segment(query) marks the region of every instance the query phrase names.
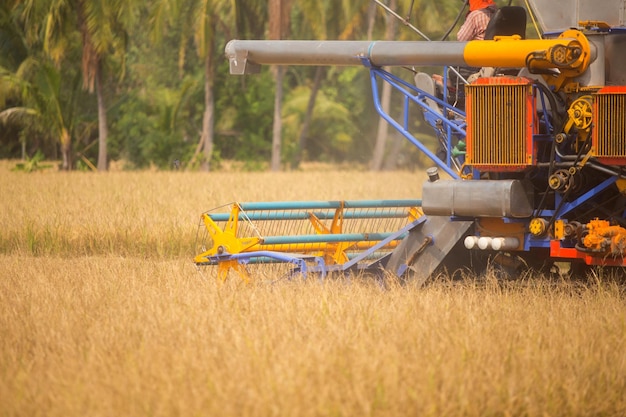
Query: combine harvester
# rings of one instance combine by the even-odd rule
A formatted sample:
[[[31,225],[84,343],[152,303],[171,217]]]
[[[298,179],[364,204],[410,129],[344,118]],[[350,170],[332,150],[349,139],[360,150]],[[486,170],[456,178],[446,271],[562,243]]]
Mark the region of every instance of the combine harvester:
[[[203,213],[199,237],[201,252],[193,259],[197,265],[217,265],[222,281],[232,269],[247,279],[246,265],[276,263],[288,266],[290,273],[304,275],[362,271],[424,281],[442,266],[450,270],[463,267],[476,271],[493,264],[512,274],[527,268],[554,268],[554,264],[570,266],[570,271],[581,272],[595,266],[626,267],[626,58],[626,0],[529,0],[532,13],[521,7],[502,7],[488,27],[486,40],[465,42],[439,41],[291,41],[233,40],[225,47],[233,75],[258,72],[260,65],[362,65],[370,71],[374,103],[381,116],[434,162],[419,201],[362,201],[234,203],[228,211]],[[464,86],[465,97],[456,107],[447,87],[438,90],[430,75],[417,72],[410,83],[382,68],[393,67],[443,66],[443,85],[449,85],[454,67],[476,67],[482,70]],[[428,148],[414,135],[415,125],[408,115],[421,114],[437,133],[441,153]],[[385,112],[379,101],[381,83],[390,83],[404,110],[398,119]],[[541,24],[542,39],[525,39],[527,13]]]

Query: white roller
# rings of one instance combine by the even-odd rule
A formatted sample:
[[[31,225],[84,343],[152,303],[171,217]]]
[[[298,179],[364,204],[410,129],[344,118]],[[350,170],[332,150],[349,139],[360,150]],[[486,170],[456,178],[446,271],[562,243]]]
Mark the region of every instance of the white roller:
[[[497,237],[492,239],[491,244],[491,248],[494,250],[510,250],[518,248],[519,244],[519,240],[514,237]]]
[[[464,241],[465,249],[497,250],[495,251],[504,250],[511,250],[519,248],[519,239],[515,237],[493,237],[485,236],[481,237],[477,236],[467,236]]]
[[[477,242],[478,246],[481,250],[489,249],[492,241],[492,238],[490,237],[480,237]]]
[[[476,248],[479,238],[478,236],[467,236],[464,241],[465,248],[470,250]]]

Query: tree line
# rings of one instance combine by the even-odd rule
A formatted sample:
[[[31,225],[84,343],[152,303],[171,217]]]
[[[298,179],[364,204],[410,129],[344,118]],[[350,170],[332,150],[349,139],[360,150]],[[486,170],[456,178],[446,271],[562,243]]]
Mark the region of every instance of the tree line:
[[[368,71],[360,67],[264,67],[259,75],[230,76],[223,48],[230,39],[331,39],[354,40],[375,39],[422,40],[416,33],[407,29],[372,0],[5,0],[0,6],[0,158],[30,158],[37,152],[60,162],[62,169],[107,170],[111,161],[123,160],[130,169],[154,166],[163,169],[218,169],[222,160],[238,160],[248,169],[296,167],[303,161],[370,163],[372,170],[394,165],[401,153],[396,141],[387,141],[388,130],[381,124],[372,105]],[[390,0],[383,2],[432,39],[440,38],[448,29],[463,4],[457,0]]]

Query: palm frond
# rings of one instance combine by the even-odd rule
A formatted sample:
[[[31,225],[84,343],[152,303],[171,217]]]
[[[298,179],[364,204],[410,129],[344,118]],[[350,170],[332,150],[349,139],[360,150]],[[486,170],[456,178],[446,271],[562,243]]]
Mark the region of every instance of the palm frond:
[[[22,121],[25,117],[30,116],[37,116],[38,112],[32,108],[24,107],[11,107],[0,112],[0,123],[7,123],[18,122]]]

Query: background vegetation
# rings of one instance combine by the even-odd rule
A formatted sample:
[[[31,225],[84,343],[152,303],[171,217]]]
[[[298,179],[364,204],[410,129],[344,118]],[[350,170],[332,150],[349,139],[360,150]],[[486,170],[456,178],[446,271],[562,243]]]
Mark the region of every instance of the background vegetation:
[[[11,170],[13,163],[0,162],[0,225],[0,416],[170,416],[174,415],[265,416],[443,416],[620,416],[626,414],[626,296],[624,283],[601,272],[581,281],[530,276],[521,281],[505,283],[488,276],[452,282],[443,276],[425,288],[390,284],[387,290],[364,278],[285,281],[276,276],[255,275],[253,283],[246,286],[234,276],[219,287],[212,268],[200,274],[192,264],[195,231],[201,212],[234,201],[276,200],[418,198],[425,174],[402,171],[376,173],[360,170],[333,170],[323,165],[304,164],[298,172],[183,172],[151,170],[101,173],[38,171],[29,174]]]
[[[6,0],[0,6],[0,158],[31,158],[38,150],[48,159],[60,160],[63,169],[108,169],[112,161],[123,161],[125,168],[157,167],[161,169],[188,168],[219,169],[222,160],[240,160],[247,169],[265,169],[271,157],[275,106],[276,74],[266,67],[260,75],[239,77],[229,75],[223,53],[226,42],[232,38],[251,39],[283,38],[296,39],[391,39],[423,40],[420,36],[393,20],[371,0],[348,1],[326,0],[114,0]],[[289,67],[282,78],[283,96],[278,128],[282,134],[281,167],[297,167],[300,161],[349,162],[367,163],[373,156],[378,120],[372,107],[368,72],[362,68],[333,68]],[[389,4],[434,41],[439,39],[450,29],[463,4],[457,0],[393,0]],[[397,138],[400,146],[381,148],[388,161],[373,168],[420,164],[414,149]],[[307,106],[313,94],[315,107]],[[397,69],[409,77],[409,71]],[[392,23],[400,28],[390,30]]]

